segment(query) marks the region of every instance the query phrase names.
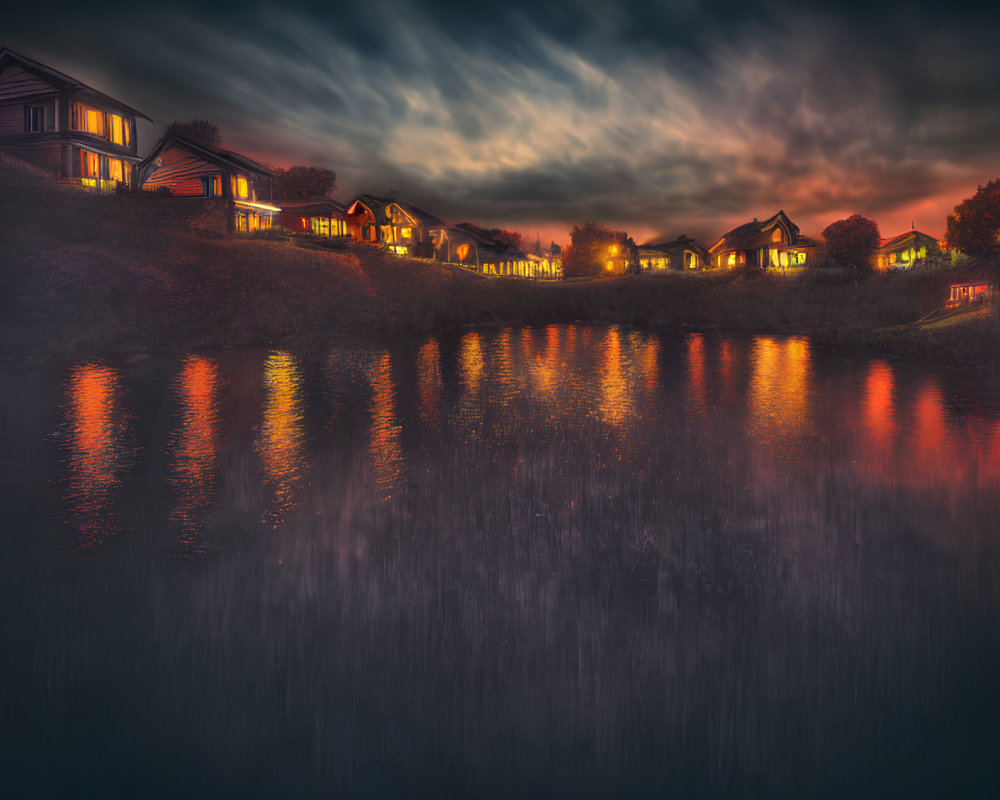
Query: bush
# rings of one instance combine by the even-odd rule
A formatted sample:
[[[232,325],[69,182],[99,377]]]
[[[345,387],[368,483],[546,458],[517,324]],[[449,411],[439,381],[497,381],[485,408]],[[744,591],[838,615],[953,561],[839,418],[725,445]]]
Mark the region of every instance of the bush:
[[[832,223],[822,231],[828,257],[842,266],[852,269],[857,273],[866,274],[872,271],[872,257],[880,242],[880,234],[877,224],[872,220],[857,214]]]

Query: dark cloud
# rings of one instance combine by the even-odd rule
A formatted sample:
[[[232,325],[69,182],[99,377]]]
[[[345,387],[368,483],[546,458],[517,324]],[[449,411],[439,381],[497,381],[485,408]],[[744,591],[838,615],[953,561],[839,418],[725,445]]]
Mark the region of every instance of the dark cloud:
[[[854,211],[885,216],[888,229],[912,213],[933,233],[941,233],[946,208],[1000,170],[1000,59],[995,52],[996,11],[964,12],[940,4],[867,3],[736,3],[571,0],[565,3],[374,0],[363,4],[290,2],[280,4],[245,2],[140,7],[122,2],[21,7],[5,17],[6,44],[106,89],[151,114],[161,126],[176,118],[207,117],[219,123],[229,145],[276,164],[317,163],[337,169],[343,193],[392,188],[448,219],[470,218],[534,228],[594,219],[644,233],[700,232],[708,238],[733,223],[784,208],[808,230]]]

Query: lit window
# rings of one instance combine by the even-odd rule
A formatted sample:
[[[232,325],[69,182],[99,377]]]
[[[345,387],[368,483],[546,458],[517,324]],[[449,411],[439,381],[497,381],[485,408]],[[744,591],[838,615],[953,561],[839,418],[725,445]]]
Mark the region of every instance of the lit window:
[[[470,246],[467,244],[461,244],[456,249],[456,253],[459,260],[464,260],[468,257]]]
[[[239,199],[246,199],[248,195],[248,186],[247,179],[240,175],[237,179],[237,187],[236,194]]]
[[[80,176],[86,178],[99,178],[99,155],[85,150],[81,150],[80,155],[81,159]]]
[[[412,236],[412,229],[409,227],[403,227],[400,231],[401,237],[405,239],[410,239]]]
[[[123,162],[119,159],[108,158],[108,177],[110,181],[124,182],[124,175]]]
[[[736,265],[736,253],[730,253],[728,257],[728,266],[732,267]]]
[[[115,114],[109,114],[110,142],[120,145],[126,145],[126,138],[124,130],[125,126],[123,118]]]
[[[74,105],[75,128],[81,131],[100,136],[104,136],[104,113],[86,105],[78,103]]]

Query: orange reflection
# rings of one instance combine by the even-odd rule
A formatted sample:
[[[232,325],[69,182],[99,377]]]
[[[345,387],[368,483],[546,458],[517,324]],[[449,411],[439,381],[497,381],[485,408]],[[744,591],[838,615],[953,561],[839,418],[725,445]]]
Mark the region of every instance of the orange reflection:
[[[722,389],[722,398],[727,401],[734,399],[736,395],[737,371],[736,356],[734,352],[735,347],[732,341],[728,339],[723,339],[720,346],[718,355],[719,367],[719,373]]]
[[[266,485],[272,490],[272,505],[263,512],[261,523],[276,530],[287,514],[296,505],[296,497],[309,468],[304,447],[305,434],[301,396],[301,377],[293,355],[278,350],[268,355],[263,367],[263,416],[260,433],[256,446],[261,461]]]
[[[204,357],[188,356],[177,381],[180,427],[173,439],[172,482],[177,492],[177,503],[168,518],[181,529],[176,542],[179,549],[189,555],[204,554],[204,544],[199,544],[199,534],[214,504],[218,455],[219,416],[218,411],[218,368],[214,360]]]
[[[700,334],[690,334],[687,340],[687,355],[689,379],[688,390],[688,404],[690,408],[701,416],[706,416],[707,410],[706,362],[704,337]]]
[[[611,327],[607,331],[600,349],[600,397],[599,406],[602,419],[613,425],[619,425],[631,410],[632,399],[622,367],[621,333],[617,327]]]
[[[864,411],[865,421],[876,443],[883,447],[892,441],[895,430],[895,419],[893,407],[894,375],[890,366],[885,361],[875,361],[870,364],[865,386]]]
[[[114,492],[123,482],[122,473],[134,464],[134,453],[127,445],[126,421],[120,408],[121,378],[117,370],[94,365],[85,365],[71,370],[67,393],[70,434],[68,459],[69,475],[66,498],[73,519],[81,534],[80,547],[89,547],[120,531],[113,507]]]
[[[659,361],[660,343],[658,337],[651,335],[646,342],[638,347],[637,359],[648,401],[654,398],[659,387]]]
[[[372,389],[371,424],[369,443],[369,450],[374,468],[377,483],[390,493],[400,486],[405,464],[405,458],[401,440],[401,428],[397,420],[395,410],[395,387],[391,375],[392,365],[389,353],[383,350],[375,359],[370,372],[370,380]]]
[[[761,337],[756,340],[751,357],[752,372],[749,389],[750,419],[749,430],[767,444],[779,444],[790,438],[804,434],[808,424],[811,381],[810,348],[808,340],[796,338],[780,341],[767,337]]]
[[[420,406],[419,411],[426,424],[436,427],[439,418],[443,384],[440,363],[440,348],[437,338],[431,338],[420,348],[417,358],[418,388]]]

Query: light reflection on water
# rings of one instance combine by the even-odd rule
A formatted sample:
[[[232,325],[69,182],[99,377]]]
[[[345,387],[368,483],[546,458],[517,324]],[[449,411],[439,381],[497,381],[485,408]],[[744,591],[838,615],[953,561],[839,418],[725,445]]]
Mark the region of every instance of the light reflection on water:
[[[997,777],[994,676],[1000,665],[1000,564],[995,521],[1000,513],[1000,392],[876,359],[840,358],[797,338],[662,334],[596,325],[460,332],[406,345],[334,344],[325,353],[227,353],[112,368],[80,365],[64,381],[66,442],[38,486],[57,481],[72,530],[82,532],[91,559],[59,560],[40,535],[31,568],[5,567],[0,608],[20,609],[26,625],[4,643],[12,682],[29,687],[3,746],[28,765],[57,757],[81,775],[85,765],[116,775],[115,751],[86,743],[138,737],[129,786],[150,789],[172,772],[202,774],[222,796],[864,796],[972,791]],[[196,570],[151,557],[149,530],[165,523],[182,553],[199,555],[210,543],[218,558]],[[37,585],[53,587],[41,604]]]

